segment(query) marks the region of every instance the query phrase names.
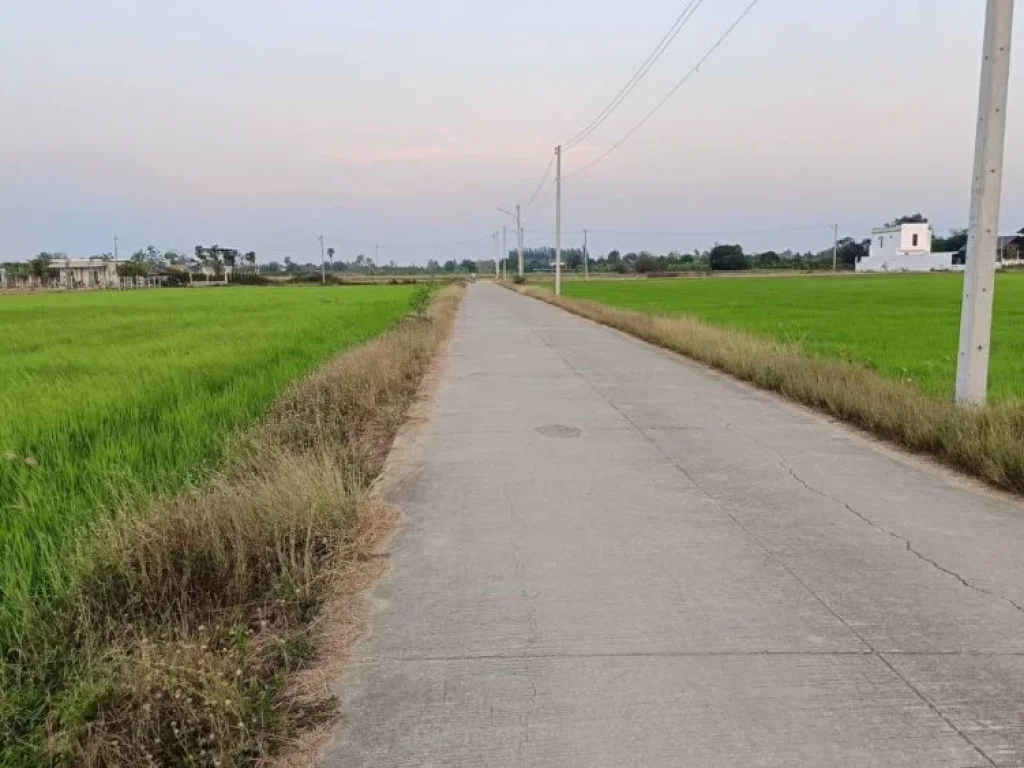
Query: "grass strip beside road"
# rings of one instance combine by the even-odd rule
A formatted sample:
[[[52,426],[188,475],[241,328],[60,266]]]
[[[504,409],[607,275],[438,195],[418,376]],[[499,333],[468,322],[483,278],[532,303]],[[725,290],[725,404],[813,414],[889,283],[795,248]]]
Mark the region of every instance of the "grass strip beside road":
[[[914,385],[885,378],[858,364],[807,355],[798,346],[715,326],[687,316],[664,316],[616,308],[590,301],[555,296],[551,291],[533,287],[520,287],[519,292],[694,359],[756,385],[843,420],[905,448],[934,457],[949,466],[982,479],[999,488],[1024,494],[1024,410],[1013,404],[995,404],[980,408],[958,408],[952,401],[929,397]]]
[[[903,274],[875,275],[853,274],[806,276],[752,276],[734,273],[717,273],[712,277],[693,279],[635,279],[612,281],[565,281],[562,294],[569,298],[590,300],[618,308],[660,315],[694,317],[710,324],[794,345],[807,354],[850,362],[873,370],[884,377],[916,385],[929,396],[951,398],[954,386],[963,278],[961,274]],[[1024,274],[1001,270],[996,285],[990,383],[990,396],[993,401],[1024,400]]]
[[[82,527],[66,563],[71,586],[41,608],[0,664],[0,765],[244,765],[258,762],[291,743],[298,730],[331,717],[336,706],[327,691],[296,688],[296,673],[313,664],[319,639],[319,623],[325,604],[352,593],[383,567],[374,546],[393,523],[393,514],[369,493],[425,373],[451,328],[462,289],[454,286],[436,294],[424,316],[411,315],[393,329],[342,354],[286,390],[236,448],[222,469],[199,487],[157,500],[150,509],[134,514],[102,518]]]

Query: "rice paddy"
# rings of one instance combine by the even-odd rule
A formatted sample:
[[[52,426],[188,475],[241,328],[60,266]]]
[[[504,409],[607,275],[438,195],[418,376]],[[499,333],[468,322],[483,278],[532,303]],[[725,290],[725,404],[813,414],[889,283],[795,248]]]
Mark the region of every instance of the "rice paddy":
[[[98,517],[138,508],[157,495],[171,494],[203,479],[223,460],[234,438],[254,423],[283,389],[338,352],[381,333],[406,315],[413,286],[369,286],[354,288],[242,288],[0,296],[0,626],[0,646],[8,645],[16,613],[62,587],[62,558],[79,530]]]
[[[586,282],[566,281],[563,287],[566,297],[592,300],[620,308],[661,315],[690,315],[708,323],[794,344],[809,355],[852,362],[870,369],[889,379],[912,383],[928,395],[944,399],[953,397],[963,277],[951,274],[922,275],[611,280]],[[1024,399],[1024,273],[1005,273],[997,277],[989,396],[998,403]]]

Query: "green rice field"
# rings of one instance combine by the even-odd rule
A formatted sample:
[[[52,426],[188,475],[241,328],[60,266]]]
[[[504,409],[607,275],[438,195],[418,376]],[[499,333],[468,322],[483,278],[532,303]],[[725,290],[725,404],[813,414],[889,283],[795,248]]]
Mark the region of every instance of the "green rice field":
[[[809,354],[852,361],[871,368],[883,376],[912,382],[933,397],[952,398],[955,374],[962,285],[962,276],[949,274],[919,275],[808,277],[720,277],[700,279],[662,279],[566,281],[562,290],[567,297],[587,299],[626,309],[661,314],[688,314],[713,324],[796,344]],[[992,400],[1024,399],[1024,273],[1007,273],[997,277],[990,385]]]
[[[23,601],[38,599],[62,583],[61,554],[88,521],[117,509],[137,507],[156,494],[171,493],[204,477],[222,458],[231,438],[253,424],[283,387],[342,350],[392,327],[408,310],[412,286],[365,286],[328,289],[302,287],[165,290],[0,296],[0,622]]]

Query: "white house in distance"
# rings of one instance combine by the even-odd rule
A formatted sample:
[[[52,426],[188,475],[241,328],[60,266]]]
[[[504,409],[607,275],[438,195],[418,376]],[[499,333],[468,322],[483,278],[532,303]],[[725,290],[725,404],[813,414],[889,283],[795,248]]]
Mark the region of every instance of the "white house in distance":
[[[105,287],[117,285],[116,263],[112,260],[100,258],[56,258],[50,264],[50,268],[57,271],[59,285],[70,288],[91,287]]]
[[[954,262],[958,252],[945,252],[935,253],[931,251],[933,234],[931,226],[928,222],[918,222],[873,228],[869,256],[861,258],[855,265],[856,272],[919,272],[942,271],[963,271],[965,265]]]

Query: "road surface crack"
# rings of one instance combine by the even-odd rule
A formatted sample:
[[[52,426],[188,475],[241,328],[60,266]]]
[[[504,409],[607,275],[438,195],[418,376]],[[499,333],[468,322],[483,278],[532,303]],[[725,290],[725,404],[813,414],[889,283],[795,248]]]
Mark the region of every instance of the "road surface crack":
[[[807,490],[844,507],[849,512],[869,526],[887,535],[902,544],[905,550],[909,552],[923,562],[943,573],[954,578],[967,588],[977,592],[1004,601],[1020,613],[1024,614],[1024,607],[1012,599],[996,592],[984,588],[971,582],[961,574],[940,564],[935,560],[925,555],[914,547],[911,540],[883,526],[859,511],[843,500],[832,496],[811,485],[805,480],[788,464],[786,458],[781,458],[780,467],[786,470],[792,478]]]

